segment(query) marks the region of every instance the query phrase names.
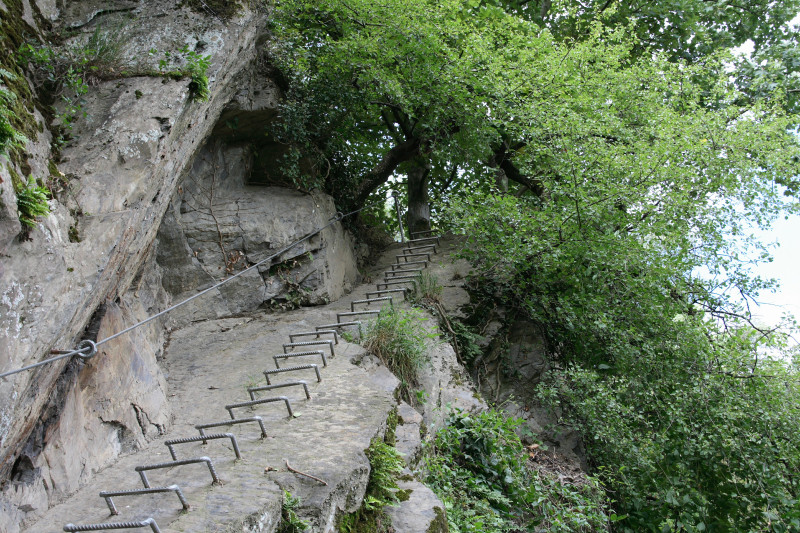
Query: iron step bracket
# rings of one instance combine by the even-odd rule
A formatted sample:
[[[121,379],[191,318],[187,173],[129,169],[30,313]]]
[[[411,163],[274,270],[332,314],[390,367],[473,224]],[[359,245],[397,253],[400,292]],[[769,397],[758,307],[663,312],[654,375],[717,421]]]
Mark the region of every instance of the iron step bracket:
[[[308,341],[294,342],[283,344],[284,353],[288,353],[287,348],[303,347],[325,345],[329,346],[332,357],[335,356],[334,347],[334,340],[317,340],[315,341]]]
[[[407,255],[407,252],[409,252],[421,250],[432,249],[431,253],[436,254],[436,244],[425,244],[427,245],[413,246],[409,246],[403,249],[403,253]]]
[[[391,264],[390,266],[392,270],[401,270],[410,265],[414,265],[416,264],[423,265],[423,268],[427,267],[428,261],[412,261],[408,262],[394,264]]]
[[[135,467],[135,471],[138,472],[145,488],[151,488],[145,472],[149,470],[162,469],[192,464],[202,463],[206,463],[210,472],[212,479],[212,484],[222,485],[222,482],[218,477],[212,461],[209,457],[200,457],[198,458],[188,459]]]
[[[418,279],[420,276],[420,274],[415,274],[413,275],[400,275],[391,277],[387,276],[385,276],[384,281],[391,281],[405,279]]]
[[[410,246],[414,244],[431,241],[436,241],[436,244],[440,244],[440,239],[437,235],[432,237],[423,237],[415,239],[408,240],[405,244],[408,246]]]
[[[390,276],[409,274],[414,273],[418,274],[424,271],[423,267],[416,269],[393,269],[389,271],[384,272],[385,277]]]
[[[425,256],[428,262],[432,261],[431,260],[429,252],[423,252],[419,253],[412,253],[396,255],[396,263],[400,265],[400,259],[403,258],[407,263],[407,258],[416,257],[420,257]]]
[[[311,351],[295,352],[273,355],[274,363],[275,361],[276,368],[280,369],[279,363],[279,359],[285,359],[295,357],[307,356],[312,355],[319,355],[322,359],[323,367],[327,367],[327,360],[325,355],[322,350],[317,350],[315,351]]]
[[[267,435],[262,417],[258,416],[245,418],[197,425],[194,426],[199,432],[201,436],[205,436],[205,429],[228,426],[232,425],[255,422],[259,425],[262,439],[267,437]],[[204,445],[205,441],[203,441]]]
[[[101,531],[111,529],[132,529],[137,528],[150,527],[153,533],[161,533],[161,531],[153,518],[148,518],[142,521],[114,523],[80,525],[68,524],[63,527],[63,531],[70,532]]]
[[[377,315],[381,312],[378,310],[363,310],[365,311],[345,312],[337,313],[337,322],[341,322],[341,317],[347,317],[367,314],[372,315]]]
[[[231,433],[218,433],[216,434],[210,434],[194,437],[190,437],[168,440],[163,443],[168,447],[168,449],[173,460],[178,460],[174,449],[174,445],[179,444],[190,443],[202,441],[205,445],[207,440],[220,439],[226,438],[230,439],[236,459],[242,459],[241,455],[235,435]]]
[[[376,286],[379,291],[382,285],[386,290],[391,285],[396,285],[408,283],[412,283],[416,289],[416,279],[403,279],[395,281],[386,281],[383,283],[377,283]]]
[[[380,296],[381,294],[396,293],[401,293],[405,296],[409,288],[402,288],[400,289],[390,289],[368,292],[366,294],[367,297],[374,296]]]
[[[339,322],[339,323],[316,326],[316,329],[323,330],[333,328],[338,328],[350,326],[360,326],[363,324],[359,321],[352,321],[348,322]]]
[[[316,338],[320,338],[319,336],[323,334],[332,334],[334,338],[334,343],[337,344],[339,343],[339,336],[335,329],[329,330],[319,330],[311,332],[300,332],[289,334],[290,342],[294,342],[294,337],[312,336],[316,336]]]
[[[393,300],[392,297],[380,297],[376,298],[370,298],[359,300],[355,300],[351,302],[351,311],[355,313],[355,308],[354,308],[356,304],[363,304],[361,303],[369,304],[373,302],[383,301],[387,301],[391,304],[393,304]]]
[[[300,381],[287,382],[271,385],[247,388],[249,395],[250,393],[251,400],[255,400],[255,393],[265,391],[271,390],[293,386],[303,386],[305,394],[307,400],[310,400],[311,398],[309,391],[307,382],[303,380],[298,380]]]
[[[226,405],[225,408],[229,413],[232,420],[234,417],[232,410],[236,408],[247,407],[263,404],[278,402],[283,401],[287,409],[290,418],[294,416],[288,397],[282,396],[277,397],[261,399]]]
[[[113,502],[112,497],[130,496],[151,494],[171,492],[175,492],[184,510],[189,510],[190,506],[185,498],[183,493],[178,485],[171,485],[166,487],[159,487],[119,491],[103,491],[99,493],[100,497],[104,498],[109,508],[111,515],[118,515],[119,513]]]
[[[271,384],[270,379],[270,375],[279,373],[296,371],[306,369],[314,369],[317,377],[317,382],[321,382],[321,376],[319,370],[318,365],[314,364],[305,364],[303,365],[297,365],[289,367],[285,367],[280,369],[267,370],[263,372],[266,378],[268,386]]]

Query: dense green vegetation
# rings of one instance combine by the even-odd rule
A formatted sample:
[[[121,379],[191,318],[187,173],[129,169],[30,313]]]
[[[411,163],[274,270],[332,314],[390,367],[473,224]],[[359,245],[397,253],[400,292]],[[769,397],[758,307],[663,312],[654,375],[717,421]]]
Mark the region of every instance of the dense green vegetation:
[[[605,498],[596,479],[590,478],[575,486],[562,483],[528,463],[528,455],[515,431],[520,425],[519,421],[506,418],[501,411],[493,410],[476,415],[455,411],[451,413],[446,425],[429,445],[426,459],[427,481],[445,503],[451,533],[533,530],[559,532],[586,532],[605,531],[618,516],[608,514]]]
[[[341,205],[360,205],[393,176],[404,176],[411,227],[427,227],[431,209],[440,226],[469,236],[465,256],[473,262],[485,293],[541,325],[556,368],[539,387],[542,401],[558,407],[564,421],[582,433],[592,471],[618,519],[608,526],[619,531],[800,531],[800,362],[787,348],[786,330],[754,324],[749,306],[773,283],[753,275],[752,266],[770,256],[748,233],[798,209],[800,154],[797,138],[798,51],[796,30],[787,24],[799,11],[798,1],[740,3],[692,0],[662,2],[466,0],[289,1],[279,4],[274,28],[282,43],[273,53],[289,84],[279,138],[294,148],[285,165],[300,186],[330,190]],[[515,499],[514,491],[490,478],[485,488],[497,500],[486,520],[508,520],[497,508],[534,510],[525,499],[503,504],[499,498]],[[754,55],[734,57],[729,50],[752,39]],[[452,501],[463,501],[457,468],[453,467]],[[484,516],[484,510],[454,508],[455,516]],[[587,513],[606,513],[600,502]]]

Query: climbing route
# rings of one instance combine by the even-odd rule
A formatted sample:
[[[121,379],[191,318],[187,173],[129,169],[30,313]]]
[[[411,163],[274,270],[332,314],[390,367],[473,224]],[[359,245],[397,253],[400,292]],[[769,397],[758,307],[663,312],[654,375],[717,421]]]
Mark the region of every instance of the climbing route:
[[[227,361],[229,349],[223,348],[216,361],[210,352],[193,361],[183,358],[169,365],[170,375],[186,386],[175,394],[186,398],[174,410],[176,420],[172,434],[177,435],[190,429],[198,433],[153,442],[139,454],[125,458],[109,470],[132,466],[144,488],[107,487],[100,493],[112,515],[103,519],[98,510],[89,506],[88,492],[108,479],[119,480],[122,474],[103,476],[62,507],[53,508],[35,527],[37,531],[57,531],[50,526],[56,516],[72,520],[62,531],[92,531],[149,528],[153,531],[203,531],[233,523],[230,518],[240,512],[230,500],[245,500],[245,505],[283,501],[282,494],[267,476],[274,475],[280,488],[296,485],[292,493],[309,489],[287,475],[306,477],[308,485],[317,480],[333,487],[327,494],[341,492],[344,482],[335,480],[320,451],[347,445],[356,450],[364,450],[369,443],[347,433],[348,419],[375,417],[374,427],[380,427],[395,403],[389,391],[364,381],[363,371],[346,359],[364,351],[359,346],[342,340],[341,332],[348,328],[355,337],[381,310],[374,307],[394,306],[398,297],[405,298],[437,251],[438,237],[425,236],[408,241],[388,254],[395,256],[373,287],[362,285],[347,297],[322,308],[309,308],[288,312],[286,319],[272,317],[276,331],[248,342],[245,336],[255,329],[258,319],[226,319],[216,322],[235,325],[225,333],[235,335],[246,360]],[[314,529],[327,531],[335,518],[336,507],[344,508],[344,502],[332,502],[328,524],[318,524]],[[266,525],[251,515],[245,522],[243,531],[259,531]],[[159,455],[158,444],[165,445],[172,460],[148,462]],[[210,401],[197,406],[196,394],[205,385]],[[330,433],[320,432],[318,421],[338,419],[339,424],[323,423]],[[202,413],[206,420],[183,420],[187,413]],[[230,420],[214,420],[214,412],[226,410]],[[152,485],[147,473],[160,473],[159,486]],[[283,405],[288,416],[280,417],[273,406]],[[162,497],[169,492],[177,494],[178,503]],[[207,433],[215,427],[238,433]],[[250,383],[234,383],[243,374],[250,379]],[[114,503],[112,498],[124,498],[125,508]],[[121,516],[132,521],[114,522],[107,520]],[[248,500],[251,491],[258,494],[257,501]],[[178,449],[186,447],[185,456],[178,458]],[[221,512],[226,500],[230,517]],[[262,377],[261,385],[252,376],[260,373]],[[237,398],[244,389],[249,399]],[[138,455],[148,457],[134,464]],[[205,372],[216,364],[217,372]],[[235,367],[239,376],[229,375]],[[286,464],[280,473],[276,466]],[[202,477],[203,465],[208,472]]]

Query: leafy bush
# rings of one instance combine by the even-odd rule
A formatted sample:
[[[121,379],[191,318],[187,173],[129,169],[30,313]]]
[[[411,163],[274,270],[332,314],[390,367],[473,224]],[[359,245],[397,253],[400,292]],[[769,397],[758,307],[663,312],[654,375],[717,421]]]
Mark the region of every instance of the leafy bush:
[[[526,463],[527,455],[516,431],[521,421],[504,417],[500,411],[493,410],[478,414],[471,414],[456,410],[451,413],[446,427],[439,432],[428,449],[426,464],[428,473],[427,482],[445,503],[451,533],[526,530],[576,532],[593,532],[607,529],[604,495],[596,480],[589,478],[585,484],[566,485],[546,473],[539,472]]]
[[[486,293],[540,324],[549,350],[561,370],[551,371],[540,392],[543,400],[557,410],[562,421],[581,433],[589,461],[603,485],[613,495],[615,512],[623,518],[613,526],[618,531],[800,531],[800,435],[798,366],[785,350],[786,337],[778,331],[753,326],[746,304],[730,296],[742,294],[750,298],[772,284],[749,276],[749,263],[737,259],[767,252],[725,235],[722,226],[742,227],[748,209],[767,219],[782,207],[783,199],[774,197],[769,184],[754,184],[745,192],[736,172],[724,189],[742,196],[729,201],[742,207],[711,215],[708,202],[682,193],[682,175],[664,177],[663,199],[650,199],[647,204],[667,206],[649,211],[646,219],[630,215],[606,199],[628,197],[631,206],[635,188],[627,189],[609,181],[597,190],[591,179],[582,184],[578,210],[556,195],[546,207],[532,201],[509,197],[481,197],[460,212],[456,221],[473,240],[467,253],[478,267],[492,268],[491,274],[477,283]],[[696,275],[700,268],[715,273],[713,283]]]
[[[391,308],[384,308],[375,320],[369,321],[361,344],[372,354],[379,358],[401,381],[401,392],[411,404],[410,388],[417,382],[417,370],[426,362],[426,350],[424,341],[426,334],[420,324],[423,319],[417,311],[407,311]]]
[[[27,182],[24,186],[19,186],[16,191],[18,214],[20,222],[29,227],[34,227],[36,223],[34,218],[48,214],[50,211],[48,203],[48,198],[51,192],[45,187],[41,186],[30,176]]]

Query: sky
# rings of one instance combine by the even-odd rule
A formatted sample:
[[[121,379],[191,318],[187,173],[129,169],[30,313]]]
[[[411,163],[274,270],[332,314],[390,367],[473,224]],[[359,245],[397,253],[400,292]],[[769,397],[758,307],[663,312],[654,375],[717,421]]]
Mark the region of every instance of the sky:
[[[774,278],[780,281],[780,288],[774,293],[763,292],[758,299],[762,304],[756,309],[752,309],[759,319],[769,325],[776,325],[784,312],[791,312],[795,317],[800,318],[800,216],[796,215],[785,219],[781,218],[774,223],[770,231],[757,230],[753,232],[762,242],[778,244],[772,250],[773,261],[759,266],[755,271],[764,278]],[[753,43],[749,41],[732,51],[736,54],[749,55],[753,52]],[[789,24],[794,27],[800,26],[800,13]]]
[[[770,263],[764,263],[755,270],[763,277],[777,278],[781,284],[780,290],[773,294],[767,293],[761,294],[759,300],[763,303],[755,311],[759,318],[768,324],[773,325],[777,323],[784,311],[789,311],[800,319],[800,216],[796,215],[786,219],[782,218],[776,221],[770,231],[755,231],[756,236],[766,243],[774,242],[779,245],[772,250],[774,260]]]

